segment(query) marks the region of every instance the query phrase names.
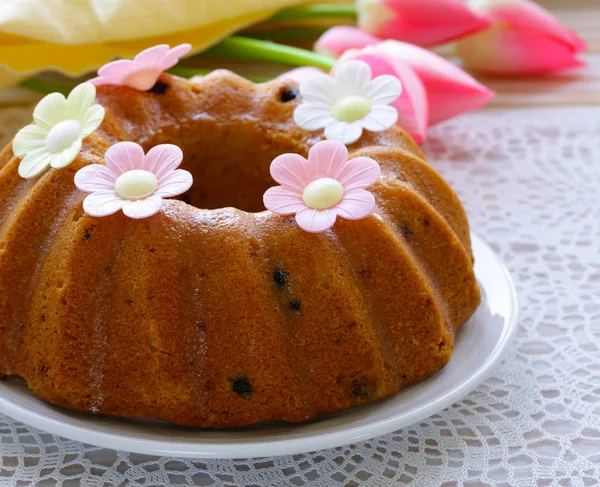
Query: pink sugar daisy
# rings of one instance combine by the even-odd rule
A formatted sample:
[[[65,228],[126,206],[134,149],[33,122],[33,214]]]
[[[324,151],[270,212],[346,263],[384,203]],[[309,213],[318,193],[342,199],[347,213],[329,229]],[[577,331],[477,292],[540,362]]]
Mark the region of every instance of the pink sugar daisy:
[[[91,79],[89,82],[97,86],[102,85],[116,85],[127,86],[142,91],[146,91],[152,88],[157,81],[161,73],[171,68],[176,65],[181,57],[188,53],[191,49],[191,44],[181,44],[171,49],[167,44],[161,44],[147,49],[135,56],[134,60],[128,60],[124,59],[111,62],[100,68],[98,72],[98,77]]]
[[[265,192],[263,200],[266,208],[274,213],[281,215],[295,215],[296,222],[303,230],[313,233],[323,232],[333,226],[338,216],[350,220],[363,219],[375,209],[375,199],[372,193],[364,189],[376,183],[380,176],[380,166],[375,160],[365,157],[360,157],[348,160],[348,151],[345,145],[336,141],[328,140],[317,143],[310,149],[307,160],[297,154],[284,154],[278,157],[272,162],[270,170],[272,176],[281,186],[272,187]]]
[[[193,181],[192,176],[188,171],[177,169],[183,158],[181,148],[171,144],[163,144],[154,147],[145,155],[141,146],[132,142],[120,142],[110,147],[105,154],[106,165],[92,164],[82,168],[75,174],[75,185],[82,191],[92,193],[85,198],[83,205],[84,210],[89,216],[99,217],[111,215],[122,209],[124,214],[130,218],[139,219],[149,217],[160,211],[165,197],[172,197],[186,192],[191,186]]]

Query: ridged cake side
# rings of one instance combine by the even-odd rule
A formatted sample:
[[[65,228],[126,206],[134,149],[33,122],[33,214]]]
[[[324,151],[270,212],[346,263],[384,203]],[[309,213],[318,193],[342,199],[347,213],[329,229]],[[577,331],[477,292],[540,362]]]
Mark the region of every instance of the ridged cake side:
[[[281,81],[256,85],[221,70],[195,84],[163,74],[164,93],[142,93],[119,87],[103,87],[97,97],[108,113],[99,131],[86,139],[81,156],[66,169],[48,171],[31,182],[19,178],[10,146],[0,154],[0,350],[0,374],[21,376],[40,397],[58,405],[95,413],[161,419],[184,425],[228,427],[273,420],[304,421],[391,395],[439,370],[450,358],[455,330],[469,318],[479,304],[479,291],[474,277],[467,219],[456,194],[424,160],[416,144],[396,128],[377,134],[368,133],[349,149],[353,156],[370,156],[382,164],[382,180],[373,188],[379,205],[374,215],[359,221],[338,220],[332,230],[320,235],[301,231],[292,219],[261,211],[263,190],[274,184],[267,170],[272,159],[283,152],[307,153],[308,148],[321,139],[321,133],[301,131],[291,120],[297,101],[285,102],[294,86]],[[146,220],[131,220],[120,214],[97,219],[82,213],[83,196],[72,183],[75,172],[86,164],[103,162],[102,155],[111,144],[121,140],[133,140],[148,148],[167,141],[183,147],[185,168],[194,173],[194,186],[182,201],[165,201],[164,211]]]

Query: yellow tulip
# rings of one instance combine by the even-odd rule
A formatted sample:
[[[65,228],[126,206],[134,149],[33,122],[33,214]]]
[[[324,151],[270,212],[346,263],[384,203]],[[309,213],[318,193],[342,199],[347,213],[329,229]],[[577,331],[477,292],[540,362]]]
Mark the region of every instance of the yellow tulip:
[[[95,69],[116,57],[132,57],[145,48],[158,44],[178,45],[185,42],[193,44],[193,52],[201,51],[232,33],[270,17],[279,10],[307,2],[302,0],[106,0],[101,2],[93,0],[4,0],[0,12],[0,88],[10,85],[41,70],[52,69],[75,77]]]

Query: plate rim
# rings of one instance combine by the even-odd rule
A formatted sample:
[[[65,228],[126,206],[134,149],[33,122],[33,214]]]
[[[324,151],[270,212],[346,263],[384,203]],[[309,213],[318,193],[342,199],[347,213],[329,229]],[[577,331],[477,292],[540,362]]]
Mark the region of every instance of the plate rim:
[[[471,233],[473,246],[477,245],[489,254],[498,270],[504,277],[503,281],[512,307],[505,326],[494,348],[482,366],[470,378],[421,408],[405,413],[392,415],[371,424],[365,424],[330,432],[325,432],[313,436],[291,439],[279,439],[271,441],[255,441],[244,443],[189,442],[136,438],[124,434],[103,432],[86,425],[82,426],[50,417],[42,412],[32,411],[0,396],[0,412],[14,419],[43,431],[69,439],[104,448],[123,450],[134,453],[159,456],[213,459],[257,458],[274,457],[297,454],[333,448],[368,440],[404,428],[429,417],[445,409],[464,397],[490,377],[496,366],[504,356],[512,342],[517,329],[519,309],[516,288],[509,271],[494,250],[477,234]]]

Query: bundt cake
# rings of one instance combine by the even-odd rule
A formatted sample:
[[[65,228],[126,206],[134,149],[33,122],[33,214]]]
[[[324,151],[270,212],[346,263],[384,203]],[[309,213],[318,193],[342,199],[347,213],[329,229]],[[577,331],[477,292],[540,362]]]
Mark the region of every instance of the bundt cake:
[[[149,91],[110,85],[98,87],[97,102],[106,112],[101,126],[86,139],[74,163],[27,180],[18,175],[19,161],[10,145],[0,154],[0,375],[21,377],[38,396],[55,405],[98,414],[163,420],[182,425],[209,427],[237,427],[267,421],[301,422],[387,397],[441,369],[450,359],[455,331],[471,316],[481,300],[474,273],[467,217],[455,193],[426,161],[417,145],[397,126],[381,132],[366,132],[349,149],[351,157],[368,156],[381,164],[381,179],[372,189],[378,206],[370,216],[356,221],[339,219],[330,231],[312,234],[299,228],[293,218],[264,211],[263,193],[274,184],[268,170],[272,160],[284,152],[306,156],[310,147],[324,138],[321,132],[303,130],[293,120],[299,96],[295,82],[279,80],[257,85],[227,71],[217,71],[194,83],[165,73]],[[98,219],[83,211],[84,193],[74,185],[75,172],[92,163],[104,164],[106,150],[119,141],[135,141],[147,150],[159,144],[176,144],[184,153],[182,168],[193,174],[194,186],[177,200],[166,200],[160,212],[146,219],[131,219],[120,212]]]

